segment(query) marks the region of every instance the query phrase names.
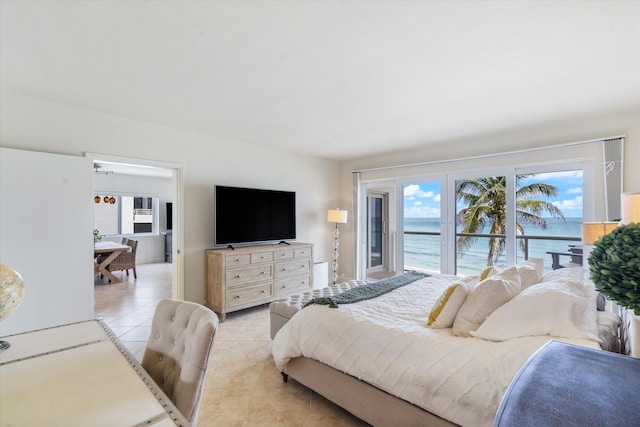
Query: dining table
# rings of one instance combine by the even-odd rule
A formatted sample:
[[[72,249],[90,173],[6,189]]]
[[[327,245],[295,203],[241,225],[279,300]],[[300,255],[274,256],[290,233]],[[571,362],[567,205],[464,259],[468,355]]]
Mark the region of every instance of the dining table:
[[[122,281],[117,277],[108,270],[108,266],[117,258],[119,254],[130,249],[129,245],[125,245],[114,242],[107,241],[94,243],[94,274],[101,274],[109,279],[113,283],[119,283]],[[107,255],[104,259],[99,259],[99,255]]]
[[[103,321],[95,319],[1,337],[12,345],[0,354],[0,426],[119,426],[188,426],[189,422],[155,383],[133,355],[126,348]]]

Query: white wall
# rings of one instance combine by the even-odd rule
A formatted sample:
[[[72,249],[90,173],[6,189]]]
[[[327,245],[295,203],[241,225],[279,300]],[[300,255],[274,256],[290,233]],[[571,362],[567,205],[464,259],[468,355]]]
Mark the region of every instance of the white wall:
[[[24,297],[21,305],[0,323],[0,336],[93,318],[94,293],[91,279],[93,275],[93,247],[91,205],[87,201],[92,195],[91,182],[80,179],[91,172],[91,162],[84,158],[1,148],[0,156],[0,262],[14,269],[22,275],[25,285]]]
[[[580,117],[569,120],[542,123],[534,127],[518,129],[508,129],[488,135],[470,136],[464,139],[447,141],[440,141],[434,145],[416,146],[414,149],[399,151],[342,162],[340,166],[340,206],[353,208],[352,171],[403,165],[411,165],[442,160],[463,158],[577,142],[612,136],[625,135],[624,158],[624,192],[640,192],[640,168],[634,167],[640,157],[640,107],[630,111],[621,111],[611,116],[598,116]],[[343,278],[350,278],[355,276],[354,222],[350,221],[341,231],[340,250],[340,273]],[[486,168],[490,166],[487,159],[470,163],[470,167]],[[595,194],[596,201],[605,199],[603,194]],[[463,117],[460,126],[464,126]],[[600,216],[597,220],[605,219]],[[439,167],[452,167],[447,165]]]
[[[298,241],[314,243],[314,262],[331,260],[332,228],[326,221],[326,210],[337,204],[338,162],[301,155],[294,153],[195,133],[82,109],[13,94],[3,93],[0,100],[0,146],[80,156],[88,152],[173,163],[184,165],[184,242],[185,299],[202,303],[205,301],[205,261],[204,250],[213,246],[213,184],[221,184],[297,191],[297,211]]]

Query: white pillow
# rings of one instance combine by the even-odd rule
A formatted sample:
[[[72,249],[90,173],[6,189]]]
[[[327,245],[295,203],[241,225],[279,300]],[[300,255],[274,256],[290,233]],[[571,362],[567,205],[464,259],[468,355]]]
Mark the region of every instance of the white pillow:
[[[481,273],[480,274],[480,280],[484,280],[489,277],[497,274],[505,270],[507,268],[503,265],[490,265],[492,266],[485,267]]]
[[[567,268],[562,268],[553,270],[546,274],[542,277],[541,282],[576,282],[581,285],[584,280],[585,270],[589,270],[582,267],[571,267]]]
[[[475,331],[485,320],[492,312],[515,296],[520,290],[520,279],[516,267],[511,267],[478,283],[470,293],[460,308],[454,320],[452,331],[455,336],[469,337],[471,331]]]
[[[443,292],[430,311],[427,326],[435,329],[451,327],[458,311],[471,290],[479,281],[479,276],[470,276],[454,283],[448,286]]]
[[[580,288],[569,282],[555,282],[547,281],[529,287],[523,290],[512,299],[493,312],[472,335],[478,338],[495,341],[503,341],[513,338],[528,336],[538,336],[549,335],[557,337],[598,340],[597,329],[597,313],[594,305],[595,289],[588,287]]]
[[[536,284],[540,282],[544,274],[544,262],[542,258],[533,258],[516,264],[516,267],[521,280],[521,289],[524,289],[532,285]]]

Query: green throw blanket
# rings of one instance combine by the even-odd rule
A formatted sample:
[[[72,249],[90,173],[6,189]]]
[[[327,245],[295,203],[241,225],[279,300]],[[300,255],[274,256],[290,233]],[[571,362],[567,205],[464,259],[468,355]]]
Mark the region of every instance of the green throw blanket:
[[[346,304],[353,303],[377,297],[387,293],[393,290],[428,276],[428,274],[415,272],[409,272],[402,275],[392,277],[353,288],[340,294],[329,297],[322,297],[314,298],[303,306],[303,308],[313,304],[328,305],[332,308],[337,308],[339,304]]]

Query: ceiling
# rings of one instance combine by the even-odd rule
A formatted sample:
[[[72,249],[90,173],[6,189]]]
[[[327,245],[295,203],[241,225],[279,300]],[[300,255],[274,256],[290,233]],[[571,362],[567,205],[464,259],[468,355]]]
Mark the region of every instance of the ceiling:
[[[330,159],[341,160],[390,151],[597,114],[606,114],[640,106],[640,1],[126,1],[2,1],[0,13],[0,85],[4,91],[234,140],[268,145]]]

